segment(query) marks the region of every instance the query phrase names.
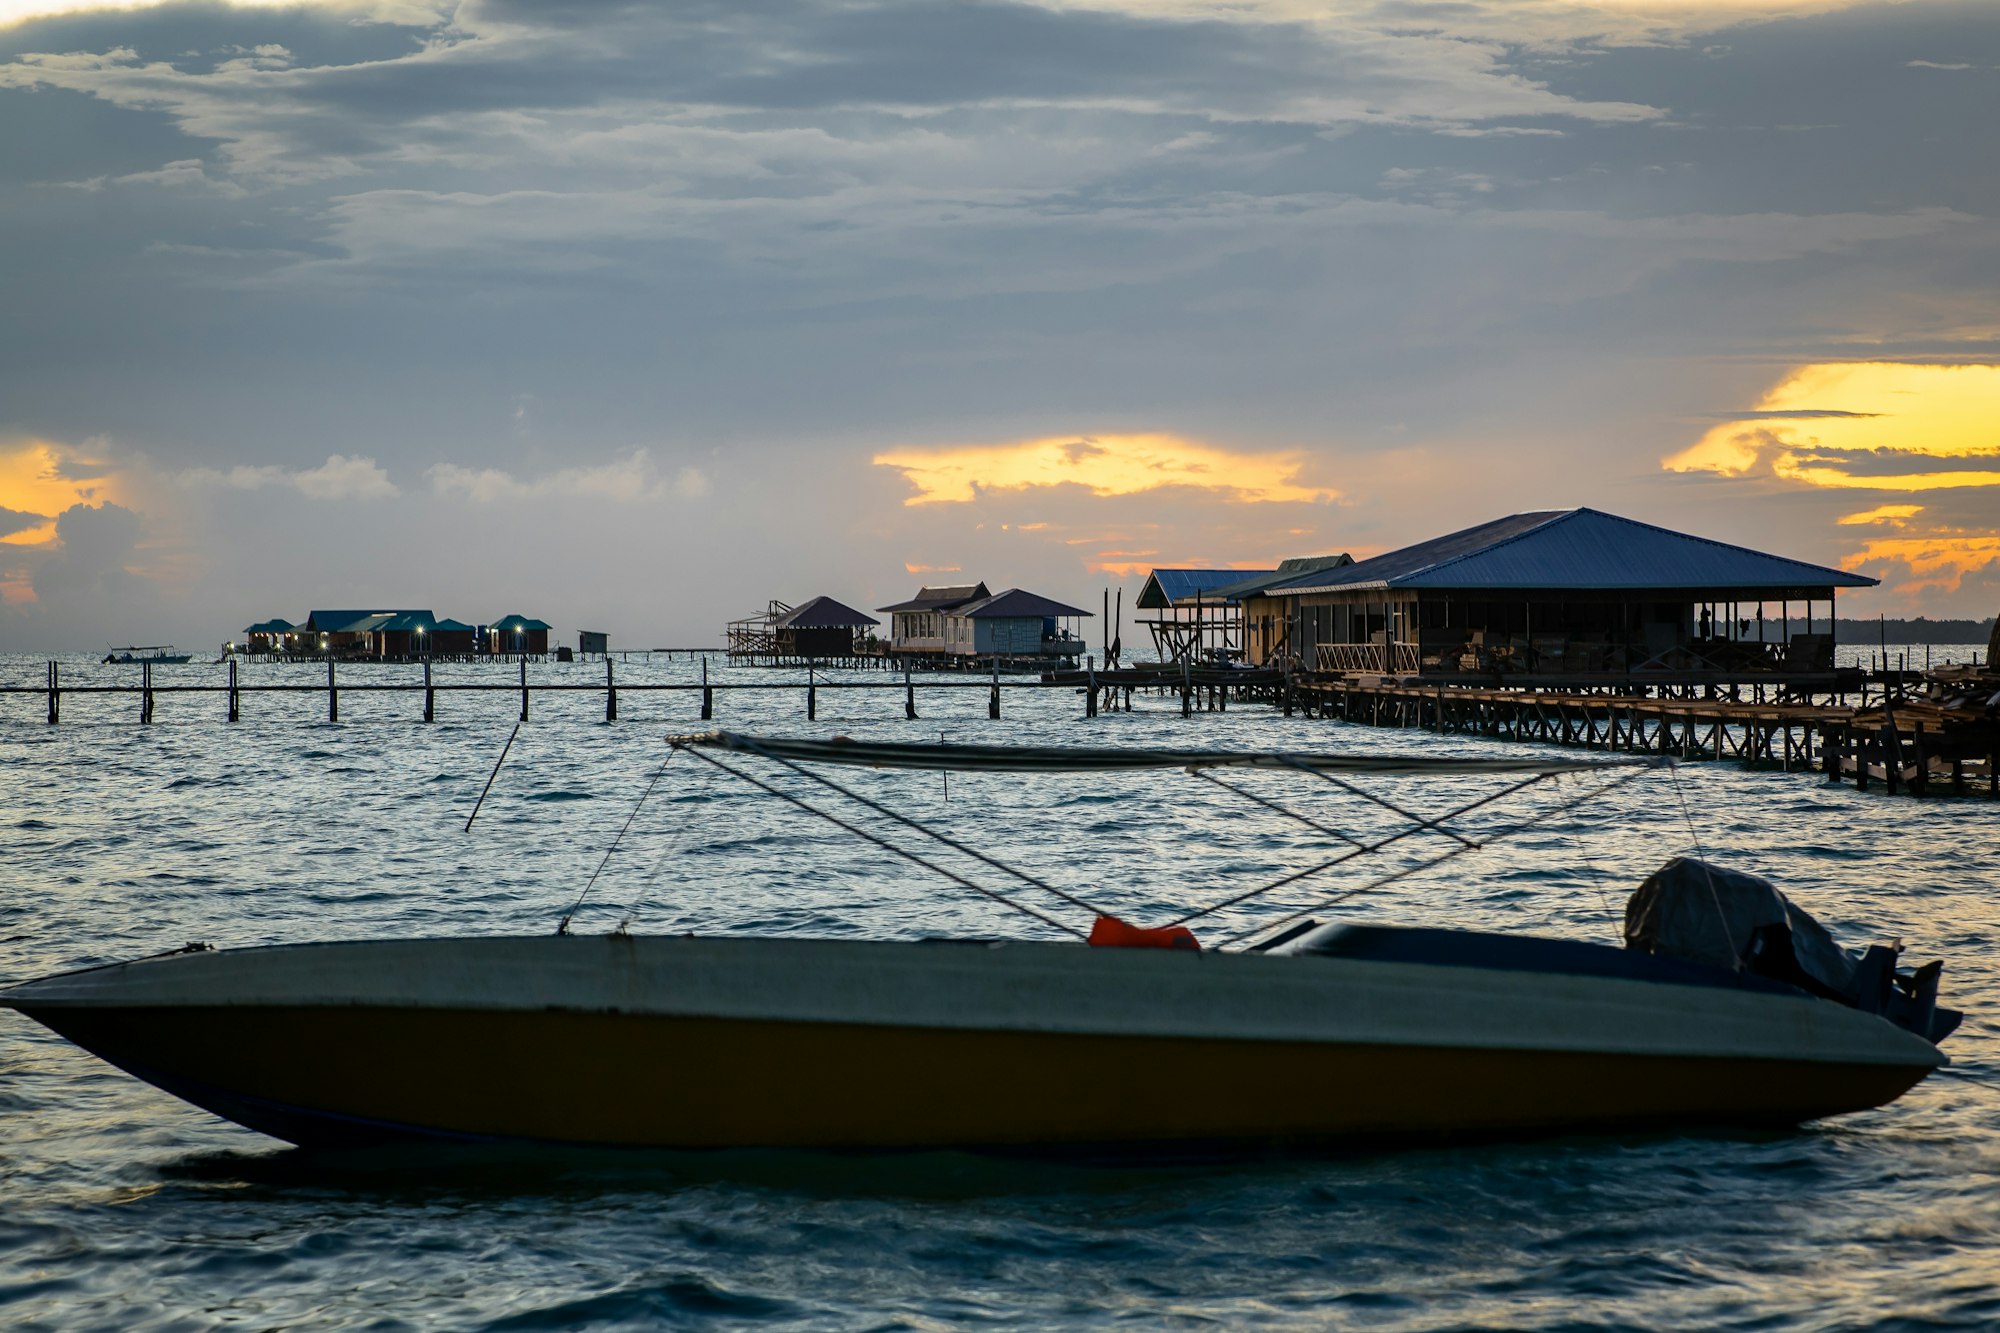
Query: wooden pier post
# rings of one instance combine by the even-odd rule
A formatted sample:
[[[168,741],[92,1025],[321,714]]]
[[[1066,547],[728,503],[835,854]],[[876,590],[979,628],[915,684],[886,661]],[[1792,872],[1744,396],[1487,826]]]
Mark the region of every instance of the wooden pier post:
[[[617,704],[617,694],[614,681],[612,662],[607,654],[605,661],[606,677],[606,723],[616,722],[618,717]]]
[[[60,692],[58,670],[58,663],[52,659],[47,665],[47,724],[54,725],[58,723],[60,718]]]
[[[234,723],[240,721],[240,698],[238,684],[238,664],[235,658],[231,657],[228,664],[227,722]]]
[[[141,720],[142,724],[149,724],[153,721],[154,699],[152,687],[152,663],[142,663],[142,699]]]
[[[1099,702],[1098,698],[1099,690],[1094,667],[1094,656],[1087,656],[1086,661],[1087,682],[1086,697],[1086,718],[1095,718],[1098,714]]]
[[[432,676],[432,664],[427,660],[423,665],[424,695],[423,722],[428,723],[434,722],[435,714],[435,693]]]
[[[996,652],[992,660],[992,680],[989,696],[989,719],[996,720],[1000,718],[999,656]]]
[[[915,701],[910,657],[906,654],[902,659],[905,689],[905,720],[916,720],[918,716]]]
[[[1182,660],[1181,711],[1184,718],[1191,716],[1192,687],[1191,682],[1191,670],[1187,660],[1184,656]]]
[[[524,723],[529,720],[529,692],[526,667],[526,655],[522,654],[519,664],[520,694],[520,713],[519,720]]]
[[[702,684],[701,719],[705,721],[713,719],[713,699],[712,690],[708,680],[707,656],[703,655],[701,659],[701,678]]]
[[[1287,656],[1282,665],[1282,715],[1288,718],[1293,715],[1294,705],[1293,683],[1290,660]]]
[[[339,718],[338,703],[338,696],[336,684],[335,667],[333,660],[329,659],[327,663],[328,716],[329,722],[338,722]]]

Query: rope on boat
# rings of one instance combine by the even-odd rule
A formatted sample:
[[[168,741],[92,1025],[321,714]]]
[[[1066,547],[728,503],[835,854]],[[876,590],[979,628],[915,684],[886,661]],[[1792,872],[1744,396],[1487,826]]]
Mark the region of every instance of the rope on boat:
[[[496,762],[487,782],[471,813],[468,817],[463,831],[468,832],[495,780],[520,729],[521,724],[517,722]],[[333,670],[329,664],[329,671]]]
[[[1591,876],[1590,886],[1599,898],[1605,914],[1621,944],[1624,942],[1624,925],[1622,915],[1614,909],[1604,890],[1605,874],[1589,852],[1584,837],[1579,835],[1578,820],[1572,819],[1563,831],[1567,832],[1573,852],[1582,859]]]
[[[1248,790],[1225,781],[1205,769],[1189,769],[1191,775],[1201,778],[1256,804],[1304,824],[1320,832],[1356,847],[1366,846],[1361,840],[1341,830],[1330,827]]]
[[[555,933],[559,936],[568,935],[571,919],[579,909],[657,784],[676,751],[670,749],[639,798],[622,827],[570,909],[561,917]]]
[[[1347,889],[1272,921],[1263,923],[1225,938],[1217,947],[1232,944],[1285,925],[1353,897],[1429,869],[1471,851],[1494,844],[1569,811],[1641,776],[1644,770],[1634,770],[1567,801],[1559,803],[1482,840],[1454,847],[1428,860],[1403,867],[1364,884]],[[1509,788],[1508,793],[1528,784],[1522,783]],[[1308,871],[1280,883],[1314,872]],[[1440,817],[1450,818],[1464,810]],[[1486,799],[1496,799],[1507,791]]]
[[[1507,787],[1430,820],[1422,820],[1410,815],[1417,825],[1390,835],[1373,843],[1357,845],[1354,849],[1314,866],[1286,875],[1273,882],[1244,891],[1174,919],[1169,925],[1181,925],[1318,874],[1361,856],[1376,853],[1393,843],[1427,830],[1438,831],[1435,826],[1512,794],[1552,776],[1547,773],[1537,773]],[[1482,845],[1461,839],[1462,845],[1454,850],[1453,855]],[[1285,811],[1295,818],[1304,819],[1293,812]],[[1283,919],[1289,921],[1301,913]]]
[[[1349,793],[1360,797],[1420,825],[1428,823],[1432,830],[1469,845],[1470,841],[1454,831],[1441,827],[1441,821],[1430,822],[1386,799],[1325,772],[1298,763],[1301,769],[1321,778]]]
[[[780,755],[772,754],[751,738],[744,738],[746,749],[770,759],[803,776],[904,826],[924,834],[961,853],[1037,888],[1069,904],[1098,916],[1109,915],[1104,910],[1031,874],[1002,862],[916,820],[901,814],[870,798],[853,791]]]
[[[1719,894],[1689,808],[1677,769],[1672,784],[1681,808],[1696,854],[1697,863],[1701,865],[1705,882],[1708,887],[1723,937],[1728,944],[1737,969],[1741,970],[1744,963],[1743,957],[1727,927],[1727,916],[1722,907]]]
[[[1087,938],[1086,933],[1059,920],[967,878],[853,824],[792,794],[781,790],[700,750],[688,749],[694,756],[765,792],[819,817],[868,842],[936,873],[970,890],[1078,938]],[[676,745],[675,749],[688,748]]]

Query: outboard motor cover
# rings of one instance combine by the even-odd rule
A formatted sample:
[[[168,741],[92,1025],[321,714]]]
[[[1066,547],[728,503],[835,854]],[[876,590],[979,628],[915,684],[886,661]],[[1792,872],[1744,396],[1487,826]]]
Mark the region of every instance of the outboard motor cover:
[[[1842,991],[1852,978],[1857,962],[1815,919],[1784,897],[1769,880],[1688,857],[1677,857],[1645,880],[1628,900],[1625,917],[1626,947],[1735,971],[1748,967],[1759,929],[1775,925],[1789,928],[1794,956],[1807,975],[1834,992]]]
[[[1897,947],[1874,945],[1858,956],[1839,945],[1825,928],[1763,878],[1680,856],[1652,874],[1633,894],[1626,905],[1625,940],[1630,949],[1734,971],[1747,971],[1792,984],[1807,992],[1883,1016],[1934,1043],[1957,1027],[1962,1015],[1934,1004],[1941,965],[1935,962],[1912,972],[1896,968]]]

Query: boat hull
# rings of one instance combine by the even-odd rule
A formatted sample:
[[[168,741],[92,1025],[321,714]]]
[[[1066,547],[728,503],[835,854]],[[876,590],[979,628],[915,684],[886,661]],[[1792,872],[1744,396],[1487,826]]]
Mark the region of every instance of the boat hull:
[[[1933,1047],[1875,1018],[1820,1001],[1706,988],[1397,964],[1010,945],[999,949],[822,941],[619,941],[614,939],[321,946],[168,959],[37,982],[0,997],[99,1056],[199,1106],[293,1143],[323,1146],[415,1137],[665,1148],[1238,1148],[1704,1124],[1784,1124],[1884,1104],[1943,1062]],[[507,973],[539,960],[532,979]]]

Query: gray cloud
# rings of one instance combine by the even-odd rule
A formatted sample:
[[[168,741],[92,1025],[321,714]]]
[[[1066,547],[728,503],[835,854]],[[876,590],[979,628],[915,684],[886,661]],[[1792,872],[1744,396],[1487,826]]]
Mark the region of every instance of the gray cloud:
[[[287,587],[394,591],[412,565],[452,580],[570,581],[511,548],[502,571],[469,560],[494,518],[603,531],[649,561],[707,558],[725,571],[664,603],[636,578],[605,609],[698,636],[832,550],[857,582],[991,541],[961,509],[908,512],[867,461],[880,446],[1161,430],[1233,446],[1302,448],[1330,487],[1375,489],[1314,540],[1358,547],[1544,502],[1547,476],[1594,476],[1600,488],[1571,498],[1767,543],[1772,525],[1656,468],[1718,404],[1752,401],[1802,359],[1998,357],[2000,177],[1983,167],[2000,87],[1911,62],[2000,63],[2000,12],[1949,3],[1863,4],[1763,23],[1693,15],[1673,27],[1565,3],[1344,6],[1310,20],[1239,5],[1060,7],[999,3],[540,4],[467,3],[439,22],[349,22],[343,13],[188,5],[73,15],[0,29],[0,113],[37,130],[0,139],[0,433],[111,444],[84,452],[156,478],[155,495],[112,490],[182,542],[176,569],[211,638],[294,604]],[[1006,557],[1044,581],[1095,579],[1028,509],[1007,508]],[[1826,499],[1785,512],[1780,546],[1830,559]],[[1188,506],[1174,514],[1206,550],[1246,550]]]
[[[51,521],[48,515],[10,509],[0,506],[0,538],[37,528]]]
[[[36,567],[32,583],[37,597],[46,602],[62,603],[87,598],[119,603],[136,590],[140,582],[126,567],[134,562],[135,551],[144,528],[139,514],[108,501],[97,505],[75,504],[56,518],[58,548]]]

